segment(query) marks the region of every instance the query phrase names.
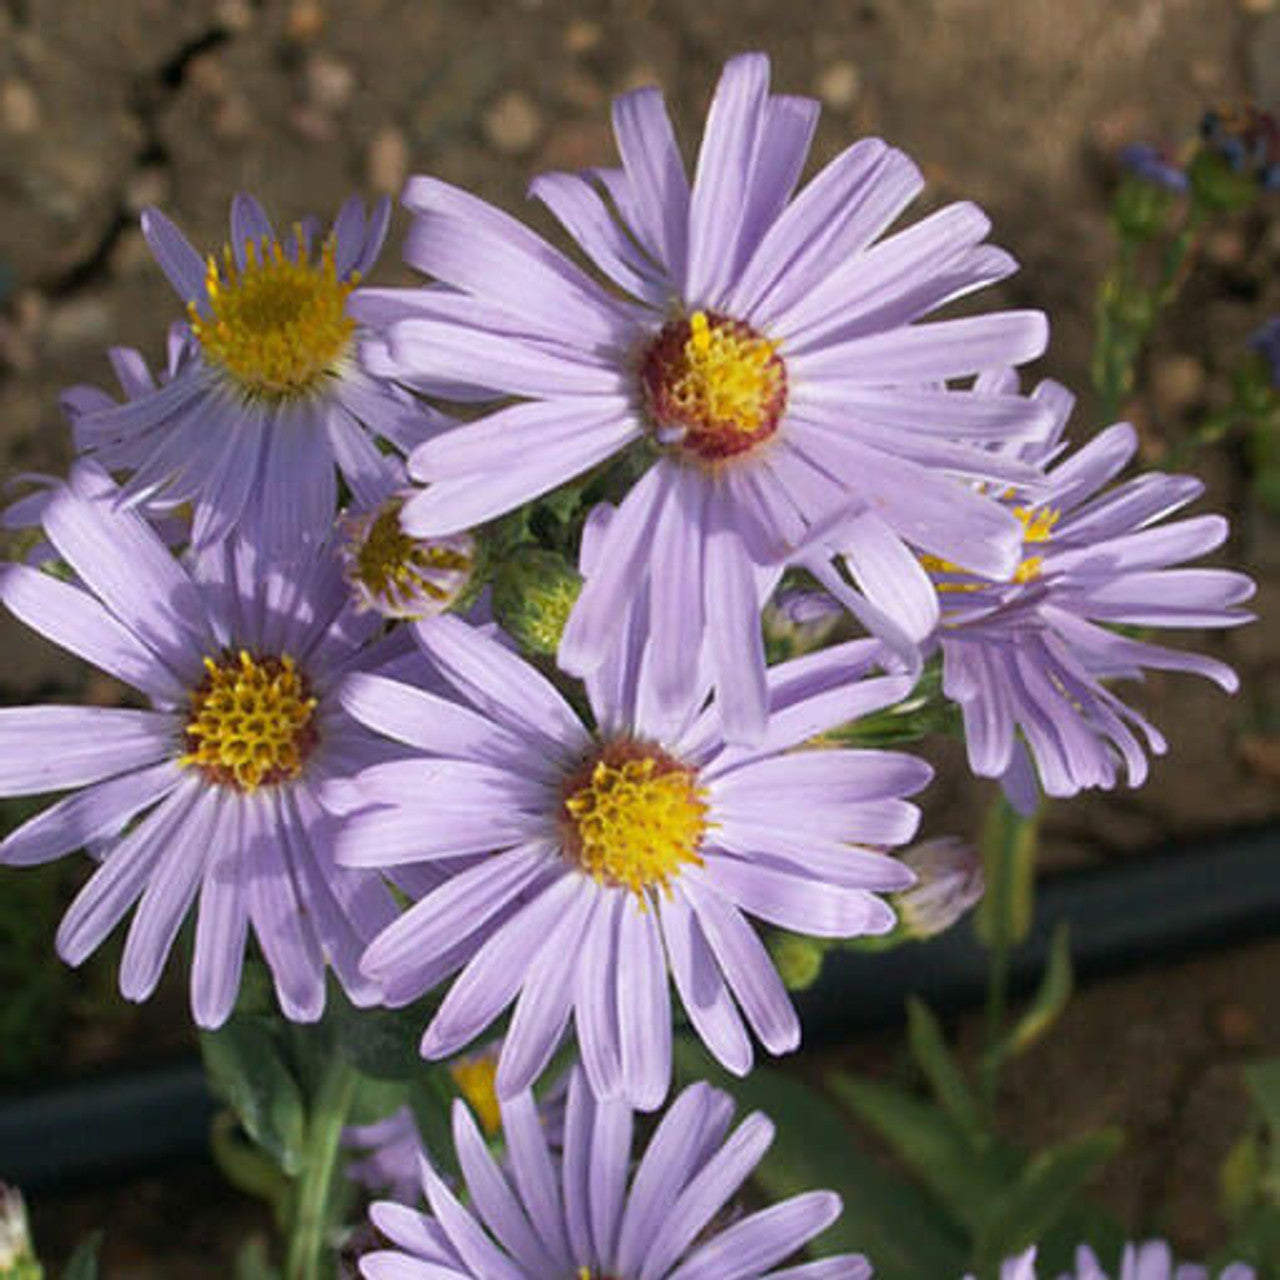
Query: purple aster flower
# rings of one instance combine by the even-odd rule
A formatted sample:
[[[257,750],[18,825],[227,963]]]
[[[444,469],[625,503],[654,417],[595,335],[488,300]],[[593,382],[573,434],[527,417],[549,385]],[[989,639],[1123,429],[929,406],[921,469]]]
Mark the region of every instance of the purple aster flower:
[[[507,215],[436,179],[413,177],[403,199],[415,217],[405,258],[448,288],[361,291],[356,312],[384,332],[367,357],[383,371],[430,392],[447,378],[520,400],[416,449],[409,470],[429,487],[403,509],[407,530],[437,537],[491,519],[557,487],[634,444],[647,447],[655,463],[628,494],[562,639],[560,665],[580,676],[598,668],[615,642],[624,600],[649,588],[660,646],[655,697],[675,703],[690,680],[704,631],[729,737],[747,742],[764,732],[767,699],[756,570],[784,562],[836,509],[873,509],[865,556],[882,573],[900,572],[902,597],[931,596],[902,539],[996,578],[1014,570],[1021,532],[1006,510],[956,478],[979,477],[1017,485],[1035,481],[1034,470],[985,446],[1043,430],[1040,407],[1016,394],[989,399],[946,389],[947,381],[1040,355],[1048,329],[1040,312],[1007,312],[920,324],[938,306],[1011,274],[1012,257],[983,242],[989,221],[973,204],[952,204],[897,235],[881,238],[920,190],[923,179],[908,157],[873,138],[849,147],[796,195],[819,107],[809,99],[769,94],[769,60],[758,53],[729,61],[716,91],[691,184],[659,91],[644,88],[616,99],[612,116],[623,168],[582,175],[547,173],[531,186],[608,283],[588,274]],[[890,617],[866,610],[867,622],[902,648],[911,646]]]
[[[366,1151],[363,1158],[347,1166],[347,1177],[375,1192],[385,1192],[401,1204],[412,1204],[418,1196],[421,1161],[428,1156],[411,1109],[406,1105],[382,1121],[362,1126],[350,1126],[343,1132],[346,1146]],[[501,1112],[496,1090],[496,1077],[500,1039],[477,1053],[461,1057],[448,1066],[451,1077],[487,1139],[495,1139],[501,1131]],[[538,1117],[551,1150],[559,1150],[563,1144],[567,1077],[560,1078],[538,1101]]]
[[[1175,1264],[1170,1246],[1165,1241],[1149,1241],[1141,1244],[1126,1244],[1120,1263],[1120,1270],[1113,1274],[1102,1267],[1093,1251],[1087,1245],[1078,1248],[1074,1270],[1058,1280],[1213,1280],[1209,1268],[1194,1264]],[[1036,1251],[1034,1247],[1002,1264],[1000,1280],[1037,1280]],[[1217,1280],[1255,1280],[1256,1274],[1253,1267],[1234,1262],[1217,1273]]]
[[[0,599],[15,615],[50,639],[130,686],[149,702],[149,710],[44,705],[0,710],[0,796],[70,793],[0,842],[0,863],[38,865],[93,843],[102,860],[67,912],[56,937],[58,952],[71,965],[85,960],[137,901],[120,968],[120,989],[128,999],[143,1000],[153,991],[182,921],[199,895],[191,979],[192,1008],[200,1026],[219,1026],[235,1003],[247,933],[255,932],[286,1016],[303,1022],[321,1016],[327,958],[355,1003],[374,1003],[377,990],[358,970],[362,948],[396,915],[392,898],[378,877],[335,864],[333,820],[316,801],[317,782],[386,757],[386,747],[344,713],[333,692],[336,681],[351,669],[369,670],[404,648],[394,639],[371,646],[379,621],[351,609],[335,556],[318,552],[283,569],[234,539],[179,563],[137,513],[121,508],[118,489],[94,464],[82,461],[42,515],[47,538],[77,580],[69,584],[26,566],[10,565],[0,575]],[[419,872],[410,877],[418,891],[434,880]]]
[[[1146,182],[1177,192],[1185,192],[1188,187],[1188,176],[1180,164],[1164,150],[1149,144],[1133,144],[1121,149],[1120,160],[1122,166]]]
[[[359,329],[348,308],[349,293],[374,264],[385,237],[390,209],[384,200],[368,219],[358,198],[343,206],[330,232],[317,245],[314,221],[298,224],[289,236],[278,237],[257,201],[242,193],[231,204],[231,240],[221,254],[203,259],[164,215],[151,208],[142,215],[142,230],[163,271],[189,310],[169,380],[118,405],[103,405],[77,415],[76,446],[112,470],[133,472],[123,490],[125,500],[194,505],[194,544],[210,545],[234,529],[270,551],[292,551],[305,541],[321,541],[332,524],[339,471],[359,503],[373,500],[382,490],[389,462],[376,446],[380,438],[405,453],[425,440],[436,420],[430,410],[365,368],[359,358]]]
[[[496,1165],[466,1107],[454,1104],[454,1142],[470,1195],[465,1207],[425,1160],[420,1171],[429,1215],[387,1201],[373,1205],[370,1219],[394,1247],[365,1254],[360,1264],[364,1280],[420,1280],[428,1276],[451,1276],[461,1280],[528,1280],[603,1279],[760,1280],[870,1280],[867,1260],[854,1254],[779,1267],[840,1216],[840,1198],[829,1191],[807,1192],[725,1224],[725,1212],[770,1145],[775,1128],[761,1112],[751,1113],[730,1133],[734,1105],[727,1095],[701,1082],[688,1087],[673,1101],[632,1170],[634,1114],[622,1101],[597,1101],[579,1070],[570,1081],[563,1154],[550,1152],[530,1093],[522,1093],[503,1103],[502,1116],[511,1169],[510,1178]]]
[[[406,1104],[383,1120],[364,1125],[351,1125],[344,1130],[343,1141],[345,1146],[361,1153],[360,1158],[348,1164],[346,1174],[349,1179],[375,1193],[385,1193],[400,1204],[411,1204],[417,1196],[419,1166],[425,1151],[412,1110]]]
[[[1250,103],[1239,106],[1223,106],[1207,110],[1201,120],[1200,133],[1205,146],[1220,157],[1234,171],[1254,178],[1264,190],[1280,190],[1280,122],[1270,113]]]
[[[416,750],[414,758],[377,767],[325,788],[325,803],[350,813],[339,835],[339,858],[355,868],[426,862],[450,874],[446,883],[417,902],[371,945],[362,964],[392,1005],[411,1001],[462,968],[421,1041],[424,1057],[441,1059],[460,1050],[515,1001],[496,1076],[500,1097],[525,1089],[545,1067],[573,1016],[585,1069],[595,1091],[652,1110],[667,1094],[672,1066],[668,971],[694,1027],[723,1065],[742,1075],[753,1055],[742,1014],[771,1053],[790,1052],[799,1042],[798,1017],[748,914],[800,934],[846,938],[891,930],[895,915],[879,895],[911,884],[912,872],[880,851],[911,839],[919,813],[901,798],[925,785],[929,767],[909,756],[877,751],[795,748],[816,734],[902,698],[911,682],[900,675],[845,682],[850,665],[864,674],[881,651],[877,641],[855,641],[769,669],[769,732],[752,750],[728,745],[705,676],[686,689],[682,716],[674,720],[655,703],[651,600],[643,593],[624,619],[625,640],[586,681],[593,722],[589,728],[547,679],[500,643],[448,615],[411,626],[421,648],[472,710],[382,676],[354,676],[344,684],[342,702],[355,718]],[[608,513],[598,508],[584,535],[584,566],[600,551]],[[462,869],[459,857],[486,854]]]
[[[1280,391],[1280,316],[1273,316],[1249,336],[1248,346],[1259,353],[1265,361],[1269,369],[1271,383],[1273,388]]]
[[[1112,628],[1232,627],[1252,620],[1239,606],[1253,595],[1254,583],[1240,572],[1180,566],[1221,546],[1229,529],[1223,517],[1208,515],[1159,524],[1201,494],[1204,486],[1195,478],[1153,472],[1110,486],[1137,450],[1137,435],[1129,424],[1112,425],[1070,456],[1062,459],[1061,436],[1075,400],[1063,387],[1044,381],[1033,394],[1053,412],[1054,430],[1046,442],[1019,446],[1023,459],[1046,467],[1047,490],[1033,505],[1006,493],[1000,498],[1023,528],[1022,558],[1012,581],[995,581],[929,554],[921,557],[943,600],[936,642],[943,659],[945,695],[962,708],[969,763],[979,776],[1002,778],[1012,801],[1024,811],[1035,805],[1038,784],[1050,796],[1068,796],[1088,787],[1112,788],[1122,762],[1131,786],[1142,785],[1149,767],[1139,734],[1152,752],[1163,753],[1167,744],[1152,724],[1116,696],[1104,682],[1113,678],[1140,678],[1146,669],[1192,671],[1233,692],[1238,683],[1234,672],[1221,661],[1164,647]],[[981,378],[978,389],[1007,397],[1015,377],[1010,373]]]
[[[25,532],[39,531],[45,508],[63,482],[61,478],[43,473],[24,473],[11,478],[6,488],[31,487],[0,513],[0,528]],[[107,353],[125,401],[132,401],[155,393],[157,382],[141,354],[132,348],[113,348]],[[116,403],[107,393],[94,386],[78,385],[63,391],[61,406],[74,434],[78,421],[86,415],[114,407]],[[187,543],[190,532],[190,521],[150,498],[137,504],[137,508],[157,530],[167,545],[177,547]],[[170,381],[183,362],[186,340],[184,326],[173,326],[169,335],[166,367],[158,379],[162,384]],[[39,565],[56,558],[50,545],[42,537],[26,550],[25,563]]]

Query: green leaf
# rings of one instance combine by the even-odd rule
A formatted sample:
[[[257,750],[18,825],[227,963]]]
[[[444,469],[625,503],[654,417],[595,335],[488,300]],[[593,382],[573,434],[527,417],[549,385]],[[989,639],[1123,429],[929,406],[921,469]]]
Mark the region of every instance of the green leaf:
[[[1280,1196],[1280,1058],[1272,1058],[1248,1064],[1242,1068],[1243,1078],[1270,1136],[1268,1167],[1266,1177],[1274,1193]]]
[[[1037,844],[1036,818],[1023,818],[1001,797],[990,807],[982,838],[982,850],[986,890],[975,916],[978,935],[987,947],[1018,945],[1026,940],[1032,924],[1034,879]]]
[[[451,1116],[454,1101],[461,1096],[446,1067],[422,1067],[409,1083],[408,1102],[413,1112],[423,1144],[438,1168],[450,1173],[456,1172]]]
[[[1015,1054],[1025,1051],[1049,1030],[1066,1007],[1073,989],[1073,972],[1070,949],[1069,924],[1064,920],[1055,929],[1048,960],[1039,988],[1032,1002],[1010,1032],[1007,1041],[1007,1048]]]
[[[1049,1231],[1074,1204],[1086,1185],[1119,1148],[1123,1137],[1117,1129],[1105,1129],[1045,1150],[1031,1160],[1016,1183],[1003,1194],[993,1208],[987,1227],[978,1236],[978,1257],[983,1266],[990,1266],[1000,1259],[1027,1247]]]
[[[201,1033],[200,1039],[205,1065],[214,1089],[236,1113],[248,1134],[275,1159],[285,1173],[294,1176],[303,1167],[306,1117],[302,1092],[272,1037],[269,1024],[256,1018],[235,1017],[218,1031]]]
[[[405,1081],[421,1067],[419,1044],[430,1015],[419,1002],[399,1009],[373,1008],[356,1008],[343,998],[333,999],[326,1015],[326,1021],[333,1031],[338,1051],[363,1074],[377,1080]]]
[[[104,1234],[99,1230],[79,1244],[63,1270],[63,1280],[98,1280],[99,1272],[98,1256]]]
[[[1007,1149],[993,1142],[985,1151],[977,1152],[965,1131],[945,1112],[929,1102],[894,1085],[837,1073],[826,1079],[833,1094],[876,1132],[924,1185],[934,1193],[955,1220],[975,1236],[983,1229],[993,1204],[1003,1192],[1012,1172],[1013,1156]]]
[[[1257,1203],[1263,1182],[1264,1158],[1264,1146],[1258,1133],[1249,1132],[1235,1143],[1223,1161],[1219,1171],[1219,1182],[1221,1201],[1224,1214],[1229,1220],[1240,1220]]]
[[[374,1123],[390,1116],[407,1102],[408,1086],[405,1081],[375,1079],[360,1073],[358,1077],[356,1089],[348,1115],[348,1124],[363,1125]]]
[[[237,1255],[236,1264],[236,1280],[279,1280],[280,1272],[271,1264],[267,1241],[261,1235],[254,1235],[245,1242]]]
[[[678,1036],[673,1049],[678,1077],[685,1081],[705,1080],[733,1095],[740,1109],[763,1111],[776,1125],[775,1141],[752,1177],[772,1200],[819,1188],[828,1188],[842,1195],[843,1215],[820,1238],[819,1252],[862,1252],[875,1261],[877,1280],[918,1280],[922,1276],[959,1276],[967,1253],[960,1233],[921,1191],[886,1168],[860,1146],[845,1117],[818,1089],[782,1072],[760,1067],[743,1080],[730,1076],[709,1058],[700,1043]]]
[[[928,1080],[936,1097],[948,1114],[959,1124],[971,1141],[980,1143],[985,1131],[979,1104],[948,1045],[940,1023],[926,1004],[914,996],[908,999],[909,1043],[913,1057]]]

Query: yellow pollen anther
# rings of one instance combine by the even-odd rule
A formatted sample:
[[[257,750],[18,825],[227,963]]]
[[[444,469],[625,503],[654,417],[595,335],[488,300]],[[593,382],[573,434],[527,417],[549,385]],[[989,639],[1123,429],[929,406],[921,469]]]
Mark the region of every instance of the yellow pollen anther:
[[[496,1135],[501,1127],[501,1115],[496,1091],[497,1055],[485,1054],[458,1061],[449,1067],[450,1074],[463,1097],[475,1113],[484,1132],[490,1136]]]
[[[334,240],[326,240],[316,261],[311,261],[303,247],[303,236],[298,232],[293,257],[276,240],[246,241],[244,267],[240,267],[229,246],[224,249],[222,266],[212,254],[208,259],[206,277],[207,313],[194,302],[188,304],[191,325],[207,359],[222,370],[247,398],[279,402],[310,394],[333,371],[349,346],[356,326],[346,309],[346,299],[359,281],[354,273],[342,280],[337,275]]]
[[[680,448],[705,460],[719,460],[748,450],[774,433],[785,405],[787,390],[786,372],[776,344],[741,322],[701,310],[665,326],[645,351],[639,374],[648,412],[661,440],[666,432],[679,433]]]
[[[307,695],[306,683],[289,656],[256,659],[242,649],[237,656],[217,660],[205,657],[206,677],[191,695],[191,713],[186,728],[187,749],[179,763],[199,769],[214,783],[247,792],[296,778],[318,737],[313,721],[317,700]]]
[[[963,577],[969,581],[935,581],[935,588],[940,592],[971,592],[981,589],[983,582],[956,564],[929,554],[920,554],[918,558],[925,569],[931,576],[952,578]],[[1024,527],[1024,545],[1048,542],[1061,513],[1051,508],[1036,508],[1016,507],[1011,511]],[[1023,558],[1014,572],[1013,581],[1020,584],[1026,584],[1038,578],[1042,569],[1044,556],[1032,555]]]
[[[418,540],[404,532],[399,519],[404,501],[396,497],[372,513],[350,519],[346,524],[348,539],[342,550],[348,580],[364,605],[394,618],[418,618],[441,613],[454,603],[470,581],[475,564],[475,539],[465,533],[429,540]]]
[[[652,744],[621,740],[611,743],[566,783],[564,804],[566,850],[579,867],[602,884],[625,887],[643,899],[646,889],[669,890],[670,882],[686,862],[701,866],[700,845],[708,827],[706,789],[697,785],[695,772]]]
[[[1013,513],[1024,526],[1024,542],[1031,543],[1046,542],[1060,517],[1060,512],[1051,508],[1030,509],[1023,507],[1016,507]]]
[[[740,336],[732,326],[718,325],[713,328],[705,312],[697,311],[690,318],[690,334],[684,346],[685,368],[671,389],[672,398],[688,416],[727,426],[743,435],[758,432],[777,387],[778,377],[773,360],[776,345],[761,336]]]

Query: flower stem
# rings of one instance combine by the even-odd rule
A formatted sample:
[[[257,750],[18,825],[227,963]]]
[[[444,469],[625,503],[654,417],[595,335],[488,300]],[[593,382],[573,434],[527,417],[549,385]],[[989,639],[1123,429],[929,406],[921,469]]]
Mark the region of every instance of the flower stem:
[[[322,1280],[322,1263],[330,1197],[342,1133],[355,1091],[356,1074],[343,1055],[334,1053],[321,1078],[309,1126],[306,1163],[302,1172],[291,1228],[284,1280]]]

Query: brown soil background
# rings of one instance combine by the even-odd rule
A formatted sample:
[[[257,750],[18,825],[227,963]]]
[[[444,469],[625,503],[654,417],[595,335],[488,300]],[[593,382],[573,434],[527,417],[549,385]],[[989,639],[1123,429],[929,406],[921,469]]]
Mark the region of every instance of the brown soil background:
[[[1054,324],[1053,346],[1034,371],[1078,390],[1077,437],[1096,430],[1087,378],[1096,291],[1114,249],[1106,215],[1117,147],[1134,140],[1181,143],[1207,103],[1248,97],[1280,110],[1280,9],[1269,0],[756,0],[582,2],[548,0],[0,0],[0,472],[65,469],[70,452],[56,397],[72,382],[108,383],[107,345],[136,345],[154,360],[178,307],[136,229],[139,209],[158,202],[200,246],[222,244],[231,194],[251,189],[281,223],[311,212],[330,213],[351,190],[395,194],[408,172],[430,171],[545,225],[522,199],[534,172],[610,161],[609,95],[644,81],[664,85],[691,140],[724,57],[747,48],[770,52],[778,88],[824,99],[814,161],[825,161],[857,136],[876,132],[913,154],[931,183],[921,210],[957,197],[979,201],[1024,269],[983,303],[1044,307]],[[1011,1085],[1012,1122],[1042,1136],[1108,1118],[1130,1125],[1135,1141],[1103,1191],[1136,1227],[1170,1226],[1193,1249],[1213,1240],[1213,1166],[1244,1115],[1232,1057],[1280,1045],[1275,989],[1277,949],[1265,947],[1101,987],[1080,999],[1050,1047],[1029,1059]],[[1045,862],[1051,869],[1140,854],[1159,842],[1275,818],[1280,811],[1280,664],[1275,641],[1280,572],[1279,522],[1252,502],[1242,459],[1229,448],[1203,454],[1196,465],[1210,487],[1198,509],[1229,512],[1236,532],[1220,562],[1247,566],[1259,579],[1258,624],[1226,636],[1187,638],[1237,666],[1244,689],[1234,700],[1188,677],[1154,677],[1138,696],[1172,742],[1145,788],[1054,805],[1046,819]],[[1247,333],[1279,306],[1280,224],[1254,214],[1223,224],[1210,238],[1190,286],[1159,333],[1130,412],[1151,465],[1221,398]],[[215,1210],[200,1212],[213,1184],[194,1175],[76,1207],[66,1202],[42,1225],[56,1252],[93,1213],[116,1221],[110,1277],[226,1274]],[[7,618],[0,622],[0,697],[114,696],[78,666]],[[973,831],[987,795],[943,748],[943,773],[927,800],[933,830]],[[400,220],[377,278],[407,279],[395,259]]]

